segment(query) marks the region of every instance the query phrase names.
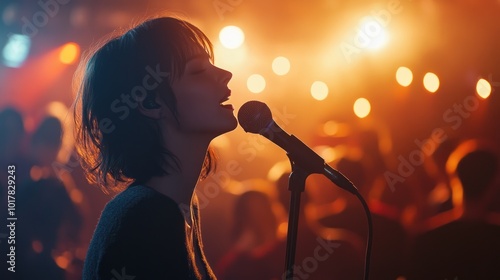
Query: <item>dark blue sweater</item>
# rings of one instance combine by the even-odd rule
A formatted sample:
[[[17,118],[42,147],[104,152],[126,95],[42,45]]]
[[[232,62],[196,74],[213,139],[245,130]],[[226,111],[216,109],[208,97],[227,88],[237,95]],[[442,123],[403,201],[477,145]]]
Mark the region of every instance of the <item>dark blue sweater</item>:
[[[193,254],[188,245],[185,228],[185,221],[180,209],[175,201],[146,186],[138,185],[132,185],[112,199],[104,208],[90,244],[84,264],[83,275],[84,280],[100,280],[125,279],[129,280],[176,279],[200,279],[192,265]],[[204,265],[210,278],[215,279],[208,266],[204,257],[202,257]],[[200,252],[200,243],[195,240],[197,248]]]

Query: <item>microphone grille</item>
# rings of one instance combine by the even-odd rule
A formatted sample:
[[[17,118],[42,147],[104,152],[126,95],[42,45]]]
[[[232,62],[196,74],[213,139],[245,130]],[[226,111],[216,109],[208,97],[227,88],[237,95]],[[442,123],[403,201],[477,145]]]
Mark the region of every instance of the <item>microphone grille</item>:
[[[269,108],[265,103],[257,101],[249,101],[242,105],[242,106],[238,112],[238,120],[241,126],[246,132],[257,133],[268,126],[272,121],[272,114]]]

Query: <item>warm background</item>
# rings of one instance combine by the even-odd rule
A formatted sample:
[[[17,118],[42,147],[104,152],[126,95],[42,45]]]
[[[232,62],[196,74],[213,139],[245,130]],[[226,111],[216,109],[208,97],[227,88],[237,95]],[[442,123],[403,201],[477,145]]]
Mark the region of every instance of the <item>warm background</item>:
[[[100,212],[110,197],[86,183],[76,161],[71,132],[72,79],[82,53],[103,36],[117,29],[125,28],[147,16],[172,13],[189,20],[203,30],[213,42],[215,49],[215,64],[233,72],[231,102],[237,111],[248,99],[268,103],[278,124],[314,149],[333,166],[346,173],[352,181],[362,184],[363,193],[373,211],[401,225],[408,237],[410,249],[416,237],[463,216],[464,198],[461,184],[453,180],[460,150],[448,161],[448,157],[459,145],[464,151],[484,146],[498,155],[500,106],[500,0],[474,1],[470,0],[448,1],[416,0],[341,1],[329,0],[305,1],[196,0],[121,0],[50,0],[44,1],[2,0],[0,7],[0,109],[10,106],[19,110],[23,117],[26,137],[17,141],[21,151],[30,155],[30,138],[45,116],[54,115],[65,124],[62,148],[56,160],[48,164],[64,181],[67,192],[82,218],[78,244],[52,254],[59,266],[68,270],[68,279],[78,279],[78,269]],[[213,144],[220,158],[219,169],[199,187],[207,255],[214,267],[232,247],[233,209],[239,195],[249,190],[259,190],[277,200],[276,180],[289,169],[285,153],[265,138],[245,133],[239,126],[235,131],[216,139]],[[357,201],[316,175],[309,179],[306,189],[309,198],[303,222],[307,221],[314,235],[333,240],[343,229],[359,237],[342,241],[356,243],[365,240],[365,228],[355,234],[358,223],[364,228],[365,216],[357,210],[344,223],[342,216],[352,209],[361,209]],[[485,192],[481,217],[488,223],[500,225],[500,201],[497,183],[492,183]],[[218,37],[225,26],[238,26],[245,35],[242,45],[229,50]],[[276,204],[273,209],[278,221],[278,239],[284,236],[286,212]],[[43,170],[35,166],[26,168],[26,178],[19,177],[18,181],[43,178]],[[273,68],[273,60],[285,56],[290,66],[279,76]],[[365,168],[364,173],[338,163],[347,158]],[[362,106],[355,111],[353,106],[361,97],[370,103],[370,110]],[[437,79],[424,86],[424,76],[430,71]],[[255,73],[265,80],[264,86],[253,80]],[[23,63],[16,61],[27,49]],[[327,261],[317,263],[319,267],[331,265]],[[42,250],[37,242],[33,250]]]

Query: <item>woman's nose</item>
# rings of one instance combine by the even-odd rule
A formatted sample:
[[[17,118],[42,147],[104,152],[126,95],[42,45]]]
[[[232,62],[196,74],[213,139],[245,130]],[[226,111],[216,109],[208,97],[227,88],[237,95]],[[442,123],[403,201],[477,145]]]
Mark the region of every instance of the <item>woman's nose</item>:
[[[221,68],[218,69],[221,71],[221,83],[222,81],[225,85],[226,84],[230,81],[232,77],[232,73],[231,72]]]

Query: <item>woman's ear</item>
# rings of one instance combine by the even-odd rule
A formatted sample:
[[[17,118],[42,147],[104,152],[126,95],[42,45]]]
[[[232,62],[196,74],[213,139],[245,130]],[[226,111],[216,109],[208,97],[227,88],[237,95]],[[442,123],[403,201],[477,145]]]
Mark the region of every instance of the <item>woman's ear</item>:
[[[140,102],[138,102],[138,108],[141,113],[146,116],[153,119],[160,119],[160,118],[162,114],[162,110],[168,109],[166,106],[162,105],[162,100],[157,100],[157,94],[151,93],[147,93],[145,99]]]

